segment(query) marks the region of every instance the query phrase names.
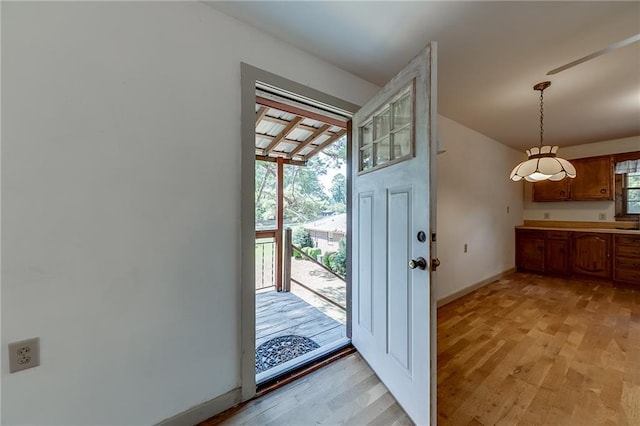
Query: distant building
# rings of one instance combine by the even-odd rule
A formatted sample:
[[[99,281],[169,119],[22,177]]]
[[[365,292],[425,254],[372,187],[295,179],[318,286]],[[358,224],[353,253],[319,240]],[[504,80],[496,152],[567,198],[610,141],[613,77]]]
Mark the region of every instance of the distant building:
[[[346,236],[346,213],[343,213],[327,217],[324,217],[315,221],[302,225],[304,229],[308,230],[315,247],[320,248],[323,252],[332,251],[337,251],[339,246],[339,241]]]

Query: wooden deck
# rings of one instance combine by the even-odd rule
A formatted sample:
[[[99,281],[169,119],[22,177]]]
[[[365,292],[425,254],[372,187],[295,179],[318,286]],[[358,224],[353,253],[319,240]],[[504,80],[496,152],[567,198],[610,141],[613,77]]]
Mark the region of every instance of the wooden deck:
[[[293,293],[285,292],[278,292],[271,290],[256,293],[256,347],[265,342],[276,337],[287,335],[297,335],[307,337],[315,341],[320,347],[346,337],[346,325],[331,318]]]

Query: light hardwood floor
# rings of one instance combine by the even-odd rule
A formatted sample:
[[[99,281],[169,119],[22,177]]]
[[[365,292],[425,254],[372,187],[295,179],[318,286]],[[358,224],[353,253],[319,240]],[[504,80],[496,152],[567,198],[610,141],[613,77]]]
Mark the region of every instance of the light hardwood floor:
[[[515,273],[440,308],[438,314],[438,424],[443,425],[493,424],[562,425],[640,425],[640,291],[595,281],[552,278],[529,274]]]
[[[373,425],[412,425],[411,421],[377,377],[357,353],[348,356],[289,384],[252,401],[241,407],[202,423],[200,426],[225,425],[312,425],[318,424]]]
[[[438,309],[438,425],[564,425],[579,426],[602,425],[640,425],[640,290],[616,287],[597,281],[560,279],[516,272]],[[359,355],[353,354],[203,425],[224,424],[278,425],[339,424],[412,424],[406,415]]]

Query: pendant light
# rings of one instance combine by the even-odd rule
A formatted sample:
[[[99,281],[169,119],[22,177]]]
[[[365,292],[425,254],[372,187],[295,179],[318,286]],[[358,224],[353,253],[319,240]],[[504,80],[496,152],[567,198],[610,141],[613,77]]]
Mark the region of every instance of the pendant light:
[[[552,82],[547,81],[536,84],[532,89],[540,91],[540,146],[526,150],[529,159],[521,163],[516,166],[511,173],[510,179],[514,181],[519,181],[523,179],[530,182],[537,182],[545,180],[559,181],[567,177],[572,178],[576,178],[576,171],[573,165],[568,161],[557,156],[558,146],[553,146],[543,145],[543,91],[550,86]]]

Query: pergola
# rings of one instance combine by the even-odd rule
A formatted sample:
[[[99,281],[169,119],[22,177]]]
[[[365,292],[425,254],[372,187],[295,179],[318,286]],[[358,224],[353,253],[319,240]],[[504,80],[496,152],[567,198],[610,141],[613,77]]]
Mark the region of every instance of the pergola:
[[[283,266],[284,262],[283,243],[283,225],[284,199],[283,195],[284,183],[284,164],[304,166],[308,160],[338,140],[346,134],[348,129],[348,118],[335,114],[327,113],[317,108],[304,106],[297,102],[279,98],[277,99],[257,93],[256,100],[255,151],[256,160],[273,162],[277,163],[277,207],[276,230],[256,231],[256,238],[265,238],[274,237],[276,245],[276,291],[283,291]]]

